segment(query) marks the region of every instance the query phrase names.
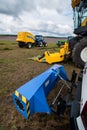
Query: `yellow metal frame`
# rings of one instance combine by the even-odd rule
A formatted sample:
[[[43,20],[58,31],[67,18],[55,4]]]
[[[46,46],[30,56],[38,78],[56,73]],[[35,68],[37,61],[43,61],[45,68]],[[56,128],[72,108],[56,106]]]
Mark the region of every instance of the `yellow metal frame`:
[[[58,62],[61,62],[65,60],[65,55],[69,55],[70,53],[69,48],[69,44],[67,43],[65,43],[62,47],[59,52],[50,53],[49,51],[45,51],[43,55],[42,56],[38,56],[32,59],[39,62],[46,62],[50,64]]]
[[[80,0],[72,0],[72,6],[73,8],[79,4],[80,2]]]
[[[86,26],[87,24],[87,18],[84,18],[86,19],[82,22],[81,26]]]

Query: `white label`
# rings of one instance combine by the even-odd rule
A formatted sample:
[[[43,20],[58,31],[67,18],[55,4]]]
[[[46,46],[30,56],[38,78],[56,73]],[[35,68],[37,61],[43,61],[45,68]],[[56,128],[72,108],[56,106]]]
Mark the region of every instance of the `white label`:
[[[46,80],[45,87],[47,87],[50,81],[48,80],[47,82]]]

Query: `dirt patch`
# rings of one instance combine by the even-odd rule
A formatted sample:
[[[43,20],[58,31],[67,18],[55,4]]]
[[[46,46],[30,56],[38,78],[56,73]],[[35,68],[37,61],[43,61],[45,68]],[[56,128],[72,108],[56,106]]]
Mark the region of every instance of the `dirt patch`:
[[[12,50],[4,50],[4,49],[3,45],[0,45],[2,48],[0,51],[0,130],[53,130],[57,129],[58,130],[62,130],[66,129],[68,130],[70,129],[69,124],[69,118],[68,114],[65,114],[64,118],[58,118],[58,116],[57,115],[52,113],[53,114],[47,115],[49,114],[37,113],[35,114],[27,121],[18,113],[14,106],[12,98],[12,93],[14,93],[14,91],[22,85],[27,82],[31,79],[43,72],[52,66],[53,65],[51,65],[44,63],[40,63],[30,60],[29,61],[29,57],[35,56],[44,52],[48,48],[43,49],[39,48],[25,49],[27,48],[19,48],[17,44],[17,43],[13,44],[9,44],[8,47],[8,48],[12,48]],[[60,63],[64,66],[68,76],[71,77],[72,70],[75,69],[78,73],[79,71],[79,69],[74,66],[72,62],[69,62],[65,63]],[[57,86],[51,93],[48,98],[48,102],[51,103],[55,97],[55,96],[57,93],[59,86]],[[49,46],[48,47],[49,49]]]

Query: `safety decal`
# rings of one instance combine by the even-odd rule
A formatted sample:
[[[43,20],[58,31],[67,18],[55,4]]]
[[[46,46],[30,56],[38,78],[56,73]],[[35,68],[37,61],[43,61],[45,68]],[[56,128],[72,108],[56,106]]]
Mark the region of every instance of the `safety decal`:
[[[23,103],[24,102],[26,105],[26,109],[28,117],[29,119],[30,113],[30,105],[27,99],[23,96],[17,91],[15,91],[15,95],[21,99]]]

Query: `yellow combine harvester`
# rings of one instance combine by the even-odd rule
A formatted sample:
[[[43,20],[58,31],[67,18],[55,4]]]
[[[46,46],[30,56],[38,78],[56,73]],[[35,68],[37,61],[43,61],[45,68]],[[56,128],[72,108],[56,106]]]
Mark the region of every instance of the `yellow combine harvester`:
[[[40,55],[36,57],[32,58],[34,60],[40,62],[46,62],[50,64],[58,62],[60,62],[64,61],[69,57],[70,53],[69,48],[69,44],[67,42],[63,45],[62,46],[59,52],[50,53],[49,51],[45,51],[43,55]]]

